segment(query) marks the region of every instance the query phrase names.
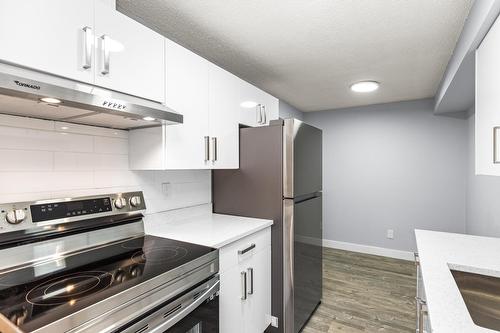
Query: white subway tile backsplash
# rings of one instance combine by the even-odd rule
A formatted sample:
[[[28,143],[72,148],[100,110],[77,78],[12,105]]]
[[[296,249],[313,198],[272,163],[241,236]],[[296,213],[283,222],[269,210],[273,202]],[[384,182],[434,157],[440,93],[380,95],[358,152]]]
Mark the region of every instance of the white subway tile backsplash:
[[[84,152],[93,152],[93,138],[89,136],[65,133],[60,133],[53,131],[49,131],[12,127],[0,126],[0,148],[5,149],[32,150],[59,151]]]
[[[211,203],[211,175],[209,170],[148,171],[130,171],[128,161],[128,132],[124,131],[12,116],[0,115],[0,156],[4,156],[0,165],[0,202],[28,201],[55,198],[59,198],[142,190],[145,194],[148,213],[158,212],[197,205]]]
[[[54,152],[54,170],[59,171],[69,171],[94,170],[95,166],[95,160],[93,159],[94,153],[82,153],[60,152]]]
[[[7,171],[51,171],[53,167],[54,154],[52,152],[44,151],[15,150],[14,150],[0,149],[1,162],[0,165],[0,172]]]
[[[112,138],[106,137],[94,136],[94,142],[95,152],[98,153],[121,154],[128,154],[128,140],[121,138]]]
[[[38,119],[26,117],[22,117],[3,114],[0,114],[0,126],[18,127],[25,128],[37,129],[42,130],[54,130],[54,122]]]
[[[4,194],[11,193],[43,192],[70,189],[89,188],[93,188],[93,173],[89,171],[90,172],[43,172],[35,171],[33,172],[0,172],[0,193]]]
[[[94,164],[94,170],[129,170],[129,166],[128,155],[108,154],[93,154]]]
[[[141,184],[138,178],[132,171],[126,170],[96,170],[94,173],[95,177],[94,181],[97,186],[97,183],[99,187],[106,187],[129,186],[135,186]]]

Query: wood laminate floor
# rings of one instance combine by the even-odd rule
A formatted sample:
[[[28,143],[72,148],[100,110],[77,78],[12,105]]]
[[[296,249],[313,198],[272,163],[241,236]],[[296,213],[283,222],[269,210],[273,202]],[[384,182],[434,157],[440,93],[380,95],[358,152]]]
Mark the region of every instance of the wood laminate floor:
[[[385,332],[389,333],[404,332],[415,332],[415,308],[414,301],[416,284],[415,269],[413,262],[326,248],[323,251],[323,298],[322,302],[303,330],[304,333],[335,332],[355,333],[362,332]]]

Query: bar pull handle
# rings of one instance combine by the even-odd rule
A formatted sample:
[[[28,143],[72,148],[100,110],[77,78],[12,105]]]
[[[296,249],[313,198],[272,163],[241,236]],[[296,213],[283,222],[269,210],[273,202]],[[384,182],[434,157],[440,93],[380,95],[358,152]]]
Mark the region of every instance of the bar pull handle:
[[[254,243],[252,244],[246,248],[242,250],[238,250],[238,254],[241,255],[242,255],[248,252],[256,247],[256,246]]]
[[[82,67],[85,69],[90,69],[92,65],[92,49],[93,39],[92,28],[88,26],[83,27],[84,37],[84,61]]]
[[[247,271],[249,277],[250,283],[249,281],[250,287],[249,285],[248,295],[252,295],[254,292],[254,277],[253,268],[248,268]]]
[[[106,34],[101,36],[102,54],[102,64],[101,75],[105,75],[109,74],[110,68],[110,59],[109,42],[109,38]]]
[[[239,274],[241,274],[241,300],[246,300],[247,298],[247,273],[243,271]]]
[[[260,124],[262,123],[262,109],[261,104],[258,104],[256,107],[257,123]]]
[[[204,136],[205,153],[204,160],[205,162],[209,161],[210,157],[209,159],[209,142],[210,141],[209,136]]]
[[[266,124],[267,122],[267,118],[265,105],[262,105],[262,109],[263,115],[262,124]]]
[[[424,333],[424,316],[428,315],[427,314],[426,303],[426,301],[425,301],[419,297],[414,298],[416,299],[418,310],[418,314],[417,318],[418,322],[418,332],[420,333]]]
[[[212,137],[212,162],[218,161],[217,160],[217,137]]]

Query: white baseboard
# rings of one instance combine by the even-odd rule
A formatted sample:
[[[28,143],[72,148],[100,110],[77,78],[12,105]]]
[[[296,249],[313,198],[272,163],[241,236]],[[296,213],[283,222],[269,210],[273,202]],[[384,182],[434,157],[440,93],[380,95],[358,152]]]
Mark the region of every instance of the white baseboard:
[[[364,245],[353,243],[337,241],[333,240],[323,239],[323,246],[325,247],[343,250],[374,255],[383,256],[392,258],[405,260],[412,261],[414,260],[414,256],[413,252],[391,249],[379,247]]]

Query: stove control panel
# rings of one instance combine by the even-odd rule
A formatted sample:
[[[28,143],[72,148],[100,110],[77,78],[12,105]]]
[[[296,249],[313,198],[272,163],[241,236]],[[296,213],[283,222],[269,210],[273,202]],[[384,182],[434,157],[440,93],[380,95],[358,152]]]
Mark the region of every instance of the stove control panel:
[[[35,227],[55,224],[59,224],[120,214],[138,212],[146,209],[142,192],[127,192],[105,195],[71,198],[7,204],[0,204],[0,233],[32,228]]]

